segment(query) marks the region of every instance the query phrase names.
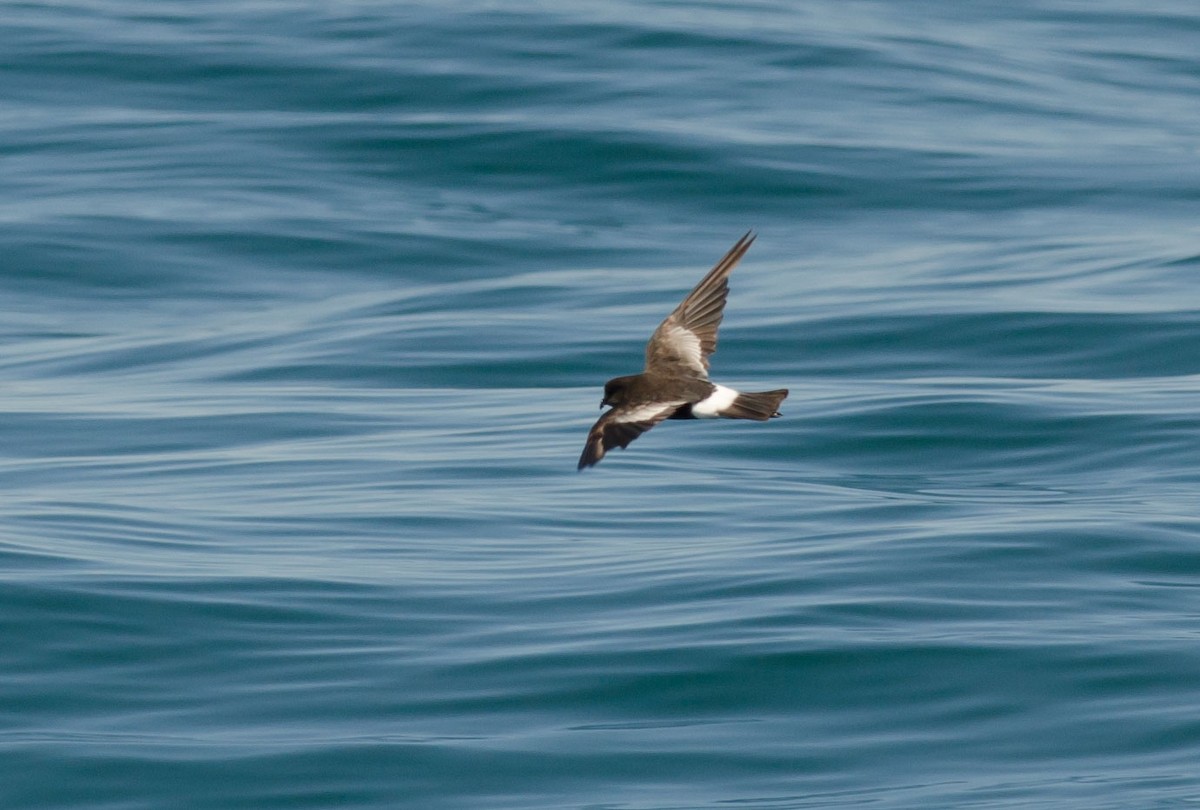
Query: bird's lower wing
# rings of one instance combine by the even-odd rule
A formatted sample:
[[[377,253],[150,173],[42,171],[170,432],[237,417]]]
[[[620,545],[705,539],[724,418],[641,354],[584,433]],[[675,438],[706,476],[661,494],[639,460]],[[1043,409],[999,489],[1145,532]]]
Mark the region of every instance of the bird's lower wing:
[[[599,462],[609,450],[615,447],[625,448],[635,439],[667,418],[680,406],[686,404],[685,399],[676,401],[654,403],[625,408],[613,408],[600,417],[589,432],[577,469],[581,470]]]

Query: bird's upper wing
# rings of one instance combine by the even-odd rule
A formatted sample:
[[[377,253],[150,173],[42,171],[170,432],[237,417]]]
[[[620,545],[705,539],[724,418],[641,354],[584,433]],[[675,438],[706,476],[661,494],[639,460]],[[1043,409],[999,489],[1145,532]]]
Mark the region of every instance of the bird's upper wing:
[[[607,451],[616,446],[625,448],[636,438],[670,416],[680,406],[686,404],[686,399],[613,408],[603,414],[590,430],[577,469],[582,469],[596,464],[603,458]]]
[[[646,371],[707,378],[710,355],[716,350],[718,329],[721,322],[728,291],[727,277],[756,238],[752,232],[747,232],[696,286],[683,301],[657,328],[646,347]]]

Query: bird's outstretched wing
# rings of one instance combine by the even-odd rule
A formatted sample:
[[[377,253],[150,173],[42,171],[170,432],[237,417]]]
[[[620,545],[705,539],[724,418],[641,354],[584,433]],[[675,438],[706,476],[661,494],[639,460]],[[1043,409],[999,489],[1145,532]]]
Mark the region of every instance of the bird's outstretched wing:
[[[696,376],[707,378],[710,355],[716,350],[718,329],[721,322],[728,291],[728,276],[756,238],[752,232],[747,232],[695,287],[683,301],[657,328],[646,347],[646,371],[679,376]]]
[[[636,438],[670,416],[680,406],[686,404],[686,399],[673,401],[646,403],[634,406],[613,408],[603,414],[590,430],[577,469],[593,466],[601,460],[608,451],[614,447],[625,448]]]

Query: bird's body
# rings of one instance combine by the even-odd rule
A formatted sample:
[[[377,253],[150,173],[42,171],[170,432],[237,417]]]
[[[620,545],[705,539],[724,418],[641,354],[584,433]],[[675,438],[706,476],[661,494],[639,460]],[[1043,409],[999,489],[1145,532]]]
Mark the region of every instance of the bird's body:
[[[592,427],[579,462],[579,469],[594,465],[614,446],[625,447],[643,433],[665,419],[732,418],[763,421],[779,415],[777,408],[789,392],[785,389],[754,393],[742,393],[708,380],[709,356],[716,350],[717,334],[728,292],[728,276],[755,238],[748,232],[701,281],[685,299],[658,327],[647,344],[645,368],[641,373],[611,379],[606,384],[601,407],[612,406]]]

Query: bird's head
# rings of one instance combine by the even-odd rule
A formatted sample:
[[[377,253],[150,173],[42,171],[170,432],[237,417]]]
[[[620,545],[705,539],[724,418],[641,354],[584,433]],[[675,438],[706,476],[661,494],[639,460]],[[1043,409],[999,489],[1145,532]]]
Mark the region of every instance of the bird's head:
[[[635,375],[620,377],[611,379],[605,384],[604,395],[600,407],[602,409],[607,406],[611,406],[615,407],[624,403],[628,390],[631,385]]]

